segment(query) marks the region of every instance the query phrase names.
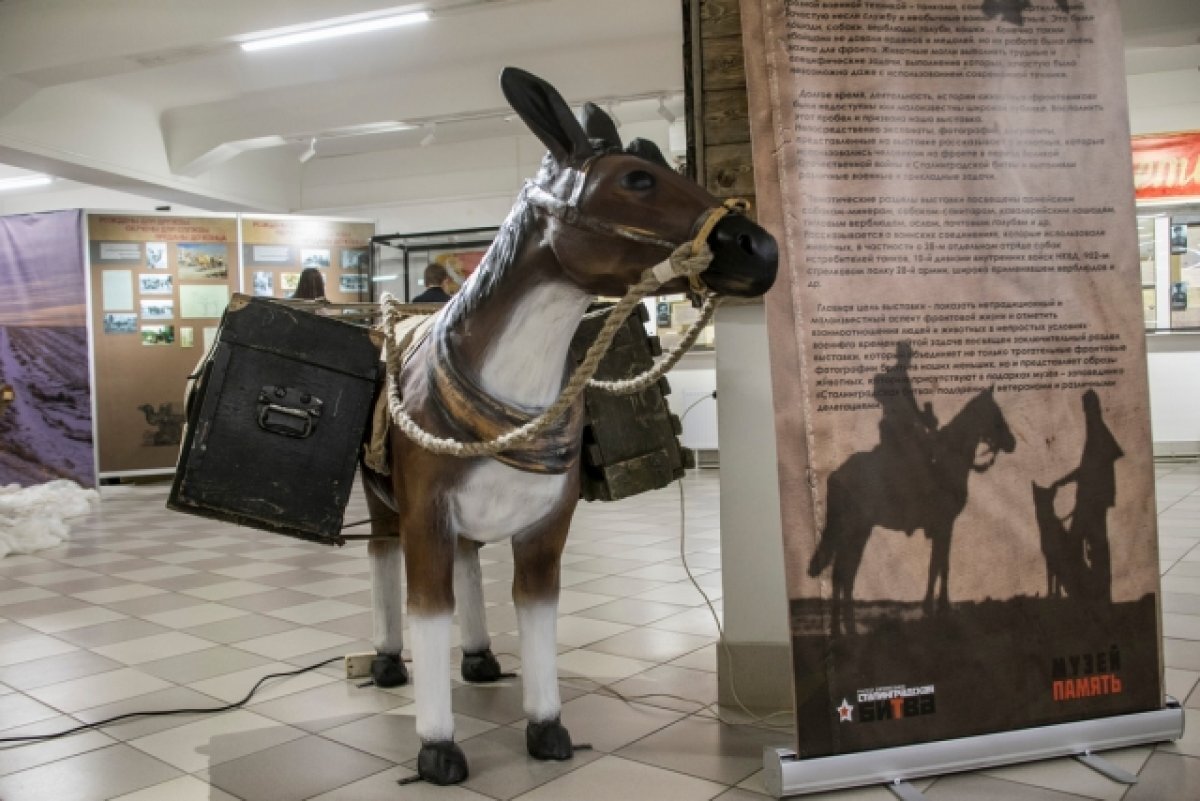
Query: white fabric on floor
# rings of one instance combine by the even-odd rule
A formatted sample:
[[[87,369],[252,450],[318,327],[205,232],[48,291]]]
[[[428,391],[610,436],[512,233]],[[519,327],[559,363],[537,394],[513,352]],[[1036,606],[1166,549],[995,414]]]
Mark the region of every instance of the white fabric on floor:
[[[25,488],[15,484],[0,487],[0,558],[12,553],[23,554],[57,546],[70,537],[70,527],[66,519],[89,513],[93,504],[100,500],[96,490],[84,489],[70,480],[57,480]]]

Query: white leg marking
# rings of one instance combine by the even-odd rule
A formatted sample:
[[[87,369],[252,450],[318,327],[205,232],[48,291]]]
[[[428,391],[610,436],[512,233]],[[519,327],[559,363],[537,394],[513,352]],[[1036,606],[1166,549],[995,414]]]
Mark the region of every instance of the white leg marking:
[[[556,640],[557,600],[517,606],[522,662],[524,711],[531,722],[545,722],[559,717],[561,709],[556,662],[557,655]]]
[[[392,540],[376,540],[369,543],[368,548],[371,571],[373,614],[373,644],[377,651],[383,653],[399,654],[403,648],[401,588],[402,574],[402,551],[399,538]]]
[[[423,742],[454,740],[454,726],[451,702],[451,682],[449,672],[451,614],[429,616],[413,615],[410,622],[413,660],[413,677],[416,703],[416,730]]]
[[[454,569],[454,591],[461,635],[460,645],[465,653],[478,653],[490,648],[490,638],[487,628],[478,548],[469,546],[456,549]]]

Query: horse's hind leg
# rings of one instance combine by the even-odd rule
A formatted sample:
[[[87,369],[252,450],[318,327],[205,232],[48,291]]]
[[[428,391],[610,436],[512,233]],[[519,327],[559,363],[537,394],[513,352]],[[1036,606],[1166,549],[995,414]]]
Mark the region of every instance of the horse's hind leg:
[[[853,590],[866,542],[872,530],[872,526],[859,523],[844,531],[841,546],[834,558],[833,582],[835,603],[835,611],[840,609],[843,616],[845,633],[852,636],[857,633],[855,606]]]
[[[513,595],[517,611],[521,650],[524,710],[527,716],[526,744],[529,755],[542,760],[565,760],[573,757],[573,746],[569,733],[560,721],[561,705],[558,685],[556,628],[559,586],[559,560],[570,517],[569,512],[558,531],[550,531],[514,540],[514,578]]]
[[[456,550],[454,568],[454,591],[461,635],[461,645],[463,653],[461,672],[463,679],[469,682],[494,682],[502,676],[501,668],[490,648],[490,637],[487,630],[479,556],[480,544],[460,537]]]
[[[923,606],[926,614],[949,611],[950,606],[948,591],[948,581],[950,554],[951,534],[949,527],[935,526],[930,529],[932,547],[929,576],[926,595]],[[935,606],[934,591],[940,577],[940,583]]]
[[[373,607],[373,644],[377,652],[371,666],[372,678],[378,687],[392,687],[407,684],[408,673],[401,656],[403,645],[401,591],[402,566],[398,516],[375,493],[371,486],[364,480],[365,493],[371,520],[372,540],[368,543]]]

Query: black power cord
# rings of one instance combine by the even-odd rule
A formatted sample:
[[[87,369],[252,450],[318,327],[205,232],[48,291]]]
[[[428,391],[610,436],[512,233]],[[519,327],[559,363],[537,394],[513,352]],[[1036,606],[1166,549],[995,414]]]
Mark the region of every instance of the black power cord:
[[[139,717],[150,717],[189,714],[206,714],[223,712],[242,707],[250,700],[264,682],[272,678],[289,677],[313,671],[343,659],[341,656],[331,658],[319,663],[293,671],[270,674],[261,678],[240,701],[219,707],[209,708],[175,709],[126,713],[95,722],[82,725],[52,734],[0,738],[0,744],[37,742],[50,740],[71,735],[83,731],[100,728],[125,719]]]

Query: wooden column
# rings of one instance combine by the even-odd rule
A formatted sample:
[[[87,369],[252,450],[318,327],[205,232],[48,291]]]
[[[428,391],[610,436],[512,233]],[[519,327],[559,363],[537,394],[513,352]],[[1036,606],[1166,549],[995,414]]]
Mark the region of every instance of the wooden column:
[[[752,200],[755,194],[739,6],[739,0],[683,0],[685,23],[685,46],[687,50],[687,105],[691,120],[689,162],[698,180],[719,197],[736,196]]]

